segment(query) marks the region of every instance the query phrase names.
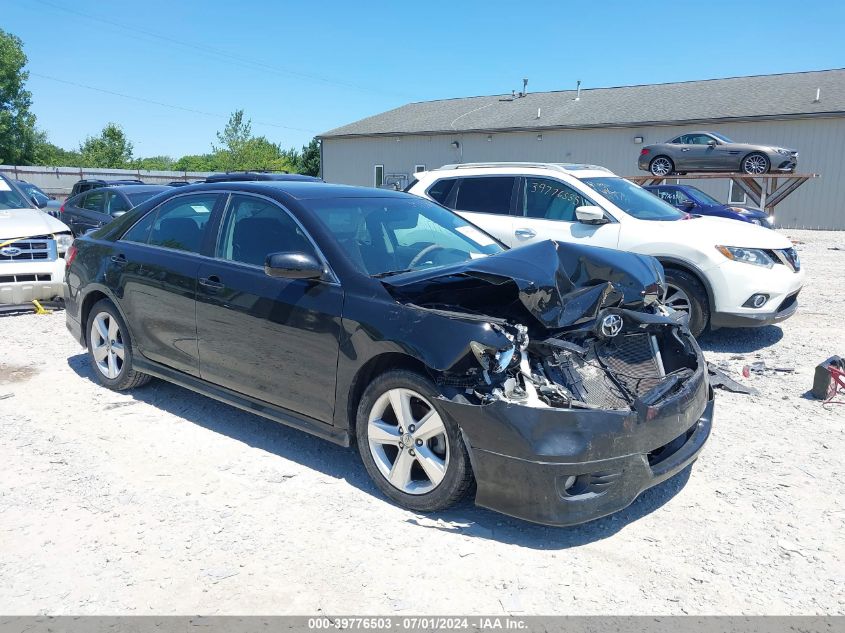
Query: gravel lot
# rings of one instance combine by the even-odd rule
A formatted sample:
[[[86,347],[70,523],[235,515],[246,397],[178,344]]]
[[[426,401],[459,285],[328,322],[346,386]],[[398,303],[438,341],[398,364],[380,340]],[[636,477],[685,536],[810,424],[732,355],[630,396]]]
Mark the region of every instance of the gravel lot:
[[[723,364],[732,376],[761,390],[758,397],[719,392],[713,438],[694,468],[648,492],[620,514],[575,528],[555,529],[531,525],[467,505],[435,516],[421,516],[390,505],[372,486],[354,453],[157,380],[132,394],[115,394],[94,384],[84,353],[66,332],[63,313],[0,318],[0,611],[7,614],[242,614],[325,613],[648,614],[845,614],[845,405],[825,407],[808,397],[814,366],[833,353],[845,354],[845,232],[786,231],[795,240],[810,278],[797,315],[781,327],[716,332],[701,341],[709,360]],[[770,368],[794,368],[792,373],[769,371],[742,379],[741,366],[761,360]]]

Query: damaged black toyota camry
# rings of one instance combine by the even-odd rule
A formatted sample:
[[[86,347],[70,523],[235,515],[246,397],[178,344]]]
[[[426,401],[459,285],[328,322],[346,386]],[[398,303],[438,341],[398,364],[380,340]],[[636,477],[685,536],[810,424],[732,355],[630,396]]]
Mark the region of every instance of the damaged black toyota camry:
[[[67,256],[67,326],[88,352],[92,375],[107,388],[122,390],[138,387],[154,376],[346,446],[356,444],[369,475],[388,498],[417,512],[443,510],[474,491],[475,503],[513,516],[550,525],[572,525],[626,508],[643,490],[677,473],[696,460],[710,432],[714,401],[701,351],[686,327],[685,316],[662,305],[663,271],[652,257],[549,241],[509,250],[480,229],[433,202],[396,192],[305,182],[242,182],[194,184],[160,195],[74,243]]]

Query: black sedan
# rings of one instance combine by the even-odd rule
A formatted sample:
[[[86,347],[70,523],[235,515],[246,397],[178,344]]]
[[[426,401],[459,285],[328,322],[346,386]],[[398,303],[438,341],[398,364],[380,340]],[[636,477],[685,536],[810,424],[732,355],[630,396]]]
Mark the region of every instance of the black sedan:
[[[60,207],[57,217],[70,227],[75,236],[82,235],[89,230],[98,228],[119,217],[135,206],[165,191],[170,191],[172,187],[141,184],[132,184],[93,188],[70,198]]]
[[[67,326],[88,352],[94,378],[107,388],[126,391],[157,377],[348,447],[355,443],[372,481],[392,500],[417,512],[445,509],[475,489],[475,503],[518,517],[553,525],[575,524],[617,511],[631,503],[641,491],[679,472],[696,459],[710,433],[713,403],[704,360],[683,316],[660,304],[663,270],[653,257],[548,241],[510,251],[476,226],[431,201],[398,192],[306,182],[215,182],[181,187],[137,207],[101,229],[76,240],[67,258]]]

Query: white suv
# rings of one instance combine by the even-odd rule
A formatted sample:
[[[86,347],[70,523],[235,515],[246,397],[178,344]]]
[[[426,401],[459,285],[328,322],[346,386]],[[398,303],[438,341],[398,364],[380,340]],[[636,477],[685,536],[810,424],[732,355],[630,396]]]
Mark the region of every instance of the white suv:
[[[63,298],[64,292],[65,253],[73,241],[70,229],[62,222],[39,209],[33,208],[20,191],[4,177],[0,175],[0,312],[11,306],[27,304],[34,300],[44,301],[56,298]]]
[[[654,256],[664,265],[668,290],[665,300],[672,307],[690,312],[690,328],[696,336],[707,328],[757,326],[779,322],[794,314],[805,276],[792,243],[778,232],[752,224],[711,217],[688,216],[647,191],[601,167],[590,165],[534,163],[481,163],[453,165],[415,174],[417,180],[405,191],[434,200],[458,212],[511,247],[548,239],[626,250]]]

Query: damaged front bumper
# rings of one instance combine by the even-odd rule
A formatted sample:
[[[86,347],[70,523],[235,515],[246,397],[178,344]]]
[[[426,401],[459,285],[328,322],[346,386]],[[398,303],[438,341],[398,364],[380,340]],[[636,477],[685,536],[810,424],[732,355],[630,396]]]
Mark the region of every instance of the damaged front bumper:
[[[683,392],[661,406],[659,412],[633,411],[629,413],[593,410],[540,409],[498,401],[487,405],[472,405],[443,401],[442,407],[463,429],[477,483],[476,504],[525,520],[555,526],[566,526],[586,522],[616,512],[630,505],[641,492],[675,475],[696,460],[710,434],[714,407],[712,393],[701,371]]]
[[[619,511],[632,503],[641,492],[671,477],[696,460],[710,433],[713,414],[713,398],[703,357],[696,370],[670,395],[654,397],[655,391],[638,398],[630,409],[564,408],[531,406],[502,399],[482,404],[473,404],[457,399],[441,399],[442,409],[462,430],[468,447],[477,484],[476,504],[525,520],[555,526],[566,526],[585,522]]]

